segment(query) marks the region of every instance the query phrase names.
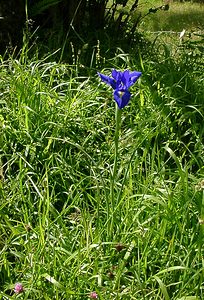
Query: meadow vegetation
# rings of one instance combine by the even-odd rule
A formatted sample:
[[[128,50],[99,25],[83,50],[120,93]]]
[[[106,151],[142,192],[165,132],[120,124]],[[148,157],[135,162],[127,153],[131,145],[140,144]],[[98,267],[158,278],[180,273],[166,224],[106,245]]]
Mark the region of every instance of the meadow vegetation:
[[[180,32],[184,29],[188,31],[203,31],[204,25],[203,12],[204,14],[204,5],[200,3],[192,3],[191,1],[181,2],[165,1],[162,3],[169,3],[169,7],[168,11],[163,10],[159,10],[155,13],[153,13],[146,18],[142,19],[142,21],[140,25],[140,29],[146,31],[171,31]],[[135,17],[138,17],[139,15],[143,16],[148,13],[149,8],[155,8],[161,6],[161,1],[141,0],[138,6]]]
[[[0,76],[0,291],[0,299],[54,299],[63,300],[97,299],[200,300],[204,298],[204,264],[203,260],[204,224],[204,167],[203,122],[204,115],[203,36],[202,32],[195,40],[189,36],[182,40],[177,39],[173,45],[155,38],[148,40],[148,36],[141,35],[142,25],[136,34],[137,44],[133,40],[129,44],[126,39],[120,46],[109,50],[109,44],[99,43],[93,47],[88,60],[73,51],[72,62],[56,61],[54,52],[41,57],[25,43],[19,56],[1,57]],[[122,122],[119,143],[117,167],[114,189],[114,207],[110,201],[111,172],[114,161],[115,105],[111,90],[100,81],[96,71],[109,75],[113,69],[142,71],[142,77],[131,89],[132,97],[128,106],[122,110]],[[16,283],[22,283],[23,292],[17,294],[14,289]],[[149,19],[149,26],[154,30]]]

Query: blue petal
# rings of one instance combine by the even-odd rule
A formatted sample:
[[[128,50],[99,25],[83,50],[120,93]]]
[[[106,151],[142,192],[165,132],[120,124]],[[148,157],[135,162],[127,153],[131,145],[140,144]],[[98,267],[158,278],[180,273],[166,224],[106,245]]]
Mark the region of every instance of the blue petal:
[[[115,80],[116,84],[114,89],[118,89],[123,87],[122,81],[121,81],[123,73],[123,72],[115,70],[114,68],[112,71],[112,75]]]
[[[118,76],[120,72],[114,69],[112,71],[112,77],[117,81],[118,80]]]
[[[124,91],[116,90],[114,92],[114,99],[117,103],[120,110],[121,109],[123,108],[129,103],[131,95],[129,91],[127,90]]]
[[[129,83],[130,77],[129,70],[125,70],[122,74],[121,78],[124,88],[129,88]]]
[[[109,85],[114,89],[116,88],[116,83],[114,79],[110,77],[105,75],[98,72],[97,74],[100,76],[101,80],[105,82],[105,83]]]
[[[142,74],[141,72],[135,71],[130,73],[129,86],[128,87],[132,86],[138,79]]]

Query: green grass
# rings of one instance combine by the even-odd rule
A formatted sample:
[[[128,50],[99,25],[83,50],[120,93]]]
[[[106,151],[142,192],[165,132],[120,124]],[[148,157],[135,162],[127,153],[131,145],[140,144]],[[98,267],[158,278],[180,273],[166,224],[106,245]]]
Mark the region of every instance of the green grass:
[[[152,13],[142,20],[140,24],[140,29],[146,31],[171,31],[180,32],[184,29],[187,31],[204,31],[204,21],[203,16],[204,10],[204,6],[203,4],[187,2],[182,3],[178,2],[169,2],[169,11],[160,10],[155,13],[156,14]],[[160,6],[163,4],[162,1],[140,1],[139,4],[137,14],[141,13],[143,16],[147,13],[149,8],[155,8]]]
[[[204,175],[203,118],[203,70],[200,64],[200,56],[189,55],[190,50],[184,46],[179,49],[176,55],[167,44],[152,47],[147,53],[140,53],[140,60],[136,59],[135,55],[117,52],[114,58],[108,60],[104,57],[92,63],[100,67],[86,69],[78,63],[71,65],[64,63],[50,62],[50,57],[42,59],[34,58],[28,59],[24,52],[19,58],[2,59],[0,70],[0,163],[0,294],[2,299],[88,299],[91,291],[96,291],[99,299],[153,299],[194,300],[203,298],[203,242],[204,196],[202,180]],[[110,175],[114,162],[115,103],[112,98],[112,91],[99,80],[96,70],[110,75],[111,67],[143,71],[142,79],[132,87],[132,98],[130,104],[123,110],[116,182],[114,192],[116,204],[110,212]],[[21,282],[25,290],[24,294],[14,295],[13,289],[16,282]],[[113,220],[112,231],[107,231],[110,220]]]

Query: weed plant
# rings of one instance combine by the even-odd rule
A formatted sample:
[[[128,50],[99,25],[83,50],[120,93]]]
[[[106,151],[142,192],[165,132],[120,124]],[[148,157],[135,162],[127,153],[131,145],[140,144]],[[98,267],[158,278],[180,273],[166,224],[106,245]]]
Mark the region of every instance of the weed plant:
[[[185,50],[176,56],[167,45],[161,45],[164,51],[152,50],[152,57],[140,55],[140,61],[133,56],[121,52],[110,60],[103,59],[93,62],[101,68],[92,69],[82,73],[80,63],[72,64],[50,62],[50,57],[29,59],[23,54],[17,59],[1,60],[0,77],[1,98],[0,103],[0,175],[0,294],[2,299],[85,299],[97,297],[101,299],[157,299],[194,300],[203,298],[204,277],[203,273],[204,205],[203,162],[204,158],[203,139],[203,73],[194,60],[194,68],[185,64]],[[111,92],[99,81],[96,71],[110,75],[111,68],[141,70],[143,74],[140,83],[132,88],[133,96],[129,104],[122,112],[122,122],[118,153],[118,170],[113,191],[119,200],[115,208],[111,238],[107,231],[107,206],[110,200],[110,171],[114,163],[114,103]],[[13,293],[16,282],[23,284],[23,293]]]

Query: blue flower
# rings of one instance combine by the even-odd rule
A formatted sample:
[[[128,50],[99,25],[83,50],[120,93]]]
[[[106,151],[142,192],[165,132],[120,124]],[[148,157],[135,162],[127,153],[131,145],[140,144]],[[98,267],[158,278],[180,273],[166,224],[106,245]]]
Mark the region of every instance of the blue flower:
[[[131,95],[129,91],[129,89],[138,79],[141,75],[143,73],[136,71],[130,72],[128,69],[123,72],[113,69],[112,72],[112,77],[99,73],[98,74],[102,80],[103,81],[114,89],[113,96],[114,94],[114,100],[116,101],[119,108],[120,109],[124,108],[129,102],[130,100]]]

